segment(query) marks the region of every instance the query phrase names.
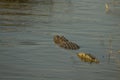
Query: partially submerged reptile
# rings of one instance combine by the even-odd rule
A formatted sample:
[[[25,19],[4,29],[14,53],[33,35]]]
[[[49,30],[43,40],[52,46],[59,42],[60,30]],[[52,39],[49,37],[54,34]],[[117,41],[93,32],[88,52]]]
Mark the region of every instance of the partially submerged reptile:
[[[81,59],[81,61],[92,63],[99,63],[99,61],[92,55],[87,53],[81,52],[76,55]]]
[[[72,50],[76,50],[80,48],[80,46],[75,43],[70,41],[63,36],[55,35],[53,39],[55,44],[56,44],[60,47],[66,49]],[[82,60],[82,61],[92,63],[99,63],[99,61],[92,55],[87,53],[81,52],[76,55]]]
[[[80,48],[76,43],[70,41],[63,36],[55,35],[54,38],[54,43],[61,47],[65,49],[76,50]]]

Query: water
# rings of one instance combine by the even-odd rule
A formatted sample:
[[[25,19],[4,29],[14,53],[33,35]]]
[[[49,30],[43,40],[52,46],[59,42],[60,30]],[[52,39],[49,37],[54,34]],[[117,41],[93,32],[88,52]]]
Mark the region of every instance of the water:
[[[60,80],[119,80],[120,78],[119,73],[120,75],[120,55],[118,52],[120,49],[119,41],[120,43],[120,17],[119,13],[120,13],[119,9],[120,9],[119,5],[114,5],[110,4],[112,12],[105,12],[105,3],[109,1],[105,0],[22,0],[18,1],[13,0],[9,1],[10,0],[0,0],[0,79],[3,80]],[[66,50],[61,48],[54,44],[53,40],[53,36],[57,34],[63,35],[68,39],[79,44],[81,48],[78,50]],[[83,62],[75,55],[79,52],[87,52],[92,54],[100,60],[100,64],[91,64]],[[110,51],[113,53],[109,55]]]

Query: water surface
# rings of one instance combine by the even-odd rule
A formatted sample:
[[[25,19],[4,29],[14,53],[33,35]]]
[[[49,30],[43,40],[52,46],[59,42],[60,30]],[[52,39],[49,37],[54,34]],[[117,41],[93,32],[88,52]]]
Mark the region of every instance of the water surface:
[[[120,78],[119,73],[120,75],[120,55],[118,52],[120,49],[120,30],[119,32],[120,26],[120,17],[118,9],[120,9],[119,5],[114,5],[110,4],[112,12],[108,13],[105,12],[105,4],[108,0],[50,0],[31,0],[17,1],[1,0],[0,3],[0,79],[3,80],[60,80],[119,80]],[[53,40],[53,36],[57,34],[63,35],[68,39],[79,44],[81,48],[78,50],[66,50],[61,48],[54,44]],[[75,54],[79,52],[84,52],[91,53],[99,59],[100,63],[98,64],[91,64],[83,62]],[[112,54],[108,55],[112,50]]]

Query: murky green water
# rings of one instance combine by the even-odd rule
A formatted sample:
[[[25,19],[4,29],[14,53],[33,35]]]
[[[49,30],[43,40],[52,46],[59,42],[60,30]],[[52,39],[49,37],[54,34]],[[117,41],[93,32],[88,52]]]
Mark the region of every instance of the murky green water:
[[[120,4],[114,5],[110,4],[111,11],[109,13],[105,12],[105,3],[109,1],[105,0],[25,0],[22,2],[11,0],[12,1],[6,0],[0,0],[0,80],[120,80],[120,53],[117,52],[120,50],[120,44],[119,46],[120,40]],[[64,35],[68,39],[79,44],[81,48],[78,50],[66,50],[59,47],[54,44],[53,40],[53,36],[57,34]],[[75,54],[79,52],[87,52],[92,54],[98,58],[100,62],[99,64],[91,64],[83,62]],[[109,52],[112,51],[112,53],[109,58]]]

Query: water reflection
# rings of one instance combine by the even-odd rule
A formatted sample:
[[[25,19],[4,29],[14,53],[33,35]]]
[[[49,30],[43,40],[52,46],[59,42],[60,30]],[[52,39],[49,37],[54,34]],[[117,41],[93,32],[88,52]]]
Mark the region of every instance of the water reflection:
[[[111,1],[106,3],[105,6],[106,13],[120,16],[120,1],[118,0],[113,0]]]
[[[52,20],[49,20],[52,14],[53,4],[54,3],[53,0],[0,0],[0,33],[7,33],[9,36],[11,32],[23,32],[27,33],[27,31],[29,32],[29,30],[26,29],[29,29],[33,26],[39,23],[48,23]],[[0,34],[1,35],[0,40],[0,46],[15,46],[16,44],[23,45],[37,45],[37,43],[33,40],[19,40],[15,38],[10,36],[9,38],[7,35],[4,35]],[[11,35],[14,36],[15,36],[15,34]],[[28,26],[29,28],[27,28]]]
[[[33,7],[27,4],[22,4],[20,3],[24,1],[22,0],[21,1],[19,0],[14,1],[16,0],[5,0],[3,1],[4,0],[0,1],[0,21],[1,19],[0,25],[3,26],[1,30],[2,30],[6,31],[4,30],[9,31],[7,30],[12,31],[13,28],[13,32],[15,28],[14,27],[12,28],[8,28],[4,26],[24,26],[28,21],[24,18],[23,17],[23,16],[28,15],[29,15],[29,11],[27,10],[29,10]],[[22,15],[20,16],[18,18],[18,15]],[[26,0],[27,3],[29,0]]]
[[[18,3],[29,2],[31,0],[0,0],[0,2],[11,2]]]
[[[18,44],[23,45],[39,45],[34,41],[22,41]]]
[[[120,56],[118,51],[114,48],[113,47],[113,41],[114,41],[112,36],[110,34],[108,42],[108,47],[107,51],[108,53],[107,57],[108,59],[108,63],[112,63],[111,62],[113,59],[114,63],[118,65],[119,67],[120,65],[120,57],[119,59]]]
[[[50,15],[51,11],[51,7],[52,9],[51,5],[53,5],[53,4],[52,0],[46,0],[48,1],[43,0],[41,1],[25,0],[1,0],[0,3],[0,21],[1,19],[0,25],[3,26],[26,26],[30,25],[29,26],[36,22],[37,22],[35,18],[39,16],[43,16],[42,17],[46,16],[50,16],[51,14]],[[7,28],[6,32],[8,30]],[[39,6],[36,6],[37,5]],[[40,8],[37,8],[38,7]]]

